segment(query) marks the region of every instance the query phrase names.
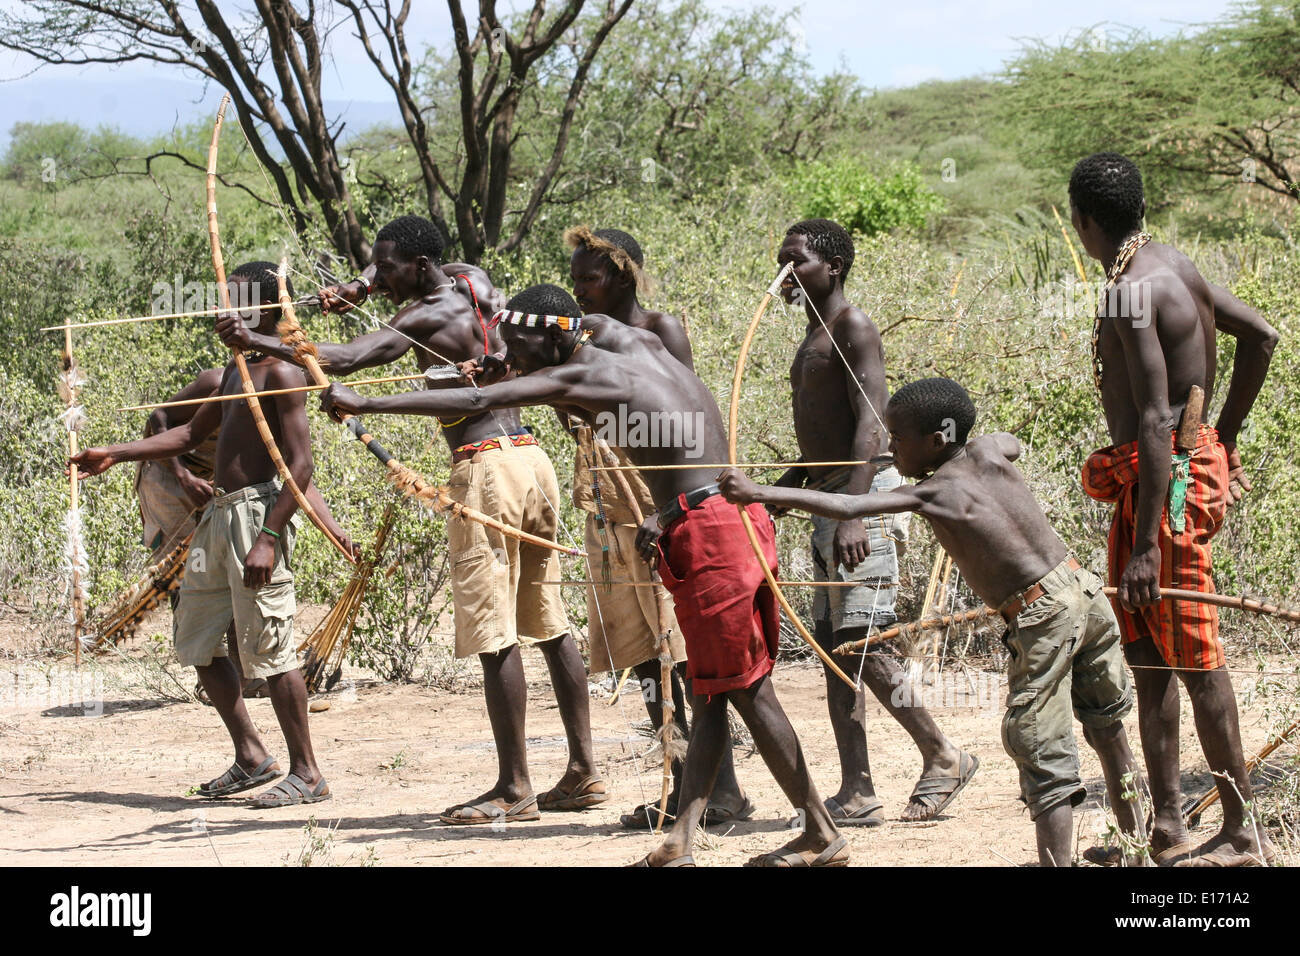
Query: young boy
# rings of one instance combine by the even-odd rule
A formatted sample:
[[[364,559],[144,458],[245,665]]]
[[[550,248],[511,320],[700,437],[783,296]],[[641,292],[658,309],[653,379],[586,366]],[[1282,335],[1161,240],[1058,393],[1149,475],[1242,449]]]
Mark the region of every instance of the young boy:
[[[856,255],[846,229],[827,219],[808,219],[790,226],[777,256],[778,265],[794,265],[781,290],[787,302],[803,304],[808,326],[790,369],[794,426],[802,461],[863,461],[862,466],[791,468],[776,484],[782,487],[811,487],[830,493],[853,495],[892,490],[902,482],[887,453],[888,440],[881,415],[888,399],[882,339],[873,320],[847,300],[843,289]],[[814,516],[811,546],[815,580],[837,583],[855,582],[856,586],[815,588],[814,637],[827,650],[894,623],[898,573],[897,532],[905,528],[904,521],[836,521]],[[866,655],[861,671],[863,683],[911,738],[922,756],[923,769],[900,819],[912,822],[933,819],[953,802],[978,769],[979,759],[960,750],[943,734],[925,707],[897,705],[906,674],[889,648]],[[884,823],[885,816],[871,776],[861,689],[854,692],[825,667],[827,705],[840,760],[841,786],[826,802],[838,825],[873,827]],[[904,693],[903,699],[918,700],[920,695]]]
[[[658,337],[601,315],[585,316],[564,290],[543,284],[518,293],[495,318],[507,350],[504,356],[481,360],[474,371],[476,380],[513,372],[515,377],[482,386],[364,397],[336,383],[321,398],[327,413],[377,413],[457,416],[492,409],[546,404],[596,426],[608,416],[630,422],[695,422],[689,442],[683,429],[626,444],[628,453],[639,467],[658,511],[659,541],[646,548],[656,554],[659,574],[674,597],[677,619],[686,643],[694,695],[694,723],[687,751],[676,820],[666,840],[641,863],[653,866],[692,866],[691,846],[730,738],[726,706],[732,704],[750,729],[761,755],[794,806],[802,811],[806,829],[784,847],[750,862],[778,866],[844,866],[850,854],[816,793],[797,738],[776,697],[770,677],[778,645],[778,609],[735,509],[721,500],[717,487],[690,469],[643,470],[650,465],[677,465],[725,454],[727,442],[721,414],[708,386],[671,356]],[[775,569],[776,553],[772,523],[759,507],[749,510],[767,561]]]
[[[1143,820],[1136,797],[1136,765],[1121,721],[1131,707],[1132,693],[1120,653],[1118,628],[1098,577],[1080,566],[1054,532],[1013,463],[1020,453],[1019,440],[1004,432],[967,441],[976,411],[964,388],[949,379],[931,378],[905,385],[890,400],[886,413],[891,451],[900,474],[919,481],[881,493],[850,495],[757,485],[732,468],[718,478],[722,493],[732,503],[797,508],[840,521],[912,511],[926,519],[972,589],[990,606],[998,609],[1010,627],[1004,640],[1011,655],[1002,742],[1020,771],[1021,795],[1035,823],[1040,865],[1071,866],[1072,808],[1085,799],[1070,718],[1071,706],[1084,726],[1084,735],[1101,759],[1111,804],[1122,831],[1137,840]]]
[[[532,821],[548,810],[582,810],[609,800],[606,784],[595,766],[585,666],[570,629],[562,598],[555,588],[532,586],[532,580],[559,578],[558,554],[491,531],[478,522],[448,522],[457,658],[478,657],[483,669],[485,698],[497,751],[498,777],[489,791],[445,809],[438,818],[446,825],[480,825]],[[435,223],[418,216],[402,216],[386,224],[376,235],[371,266],[361,280],[326,291],[321,300],[341,310],[371,287],[401,308],[384,328],[359,336],[348,344],[319,344],[323,367],[336,376],[391,363],[412,351],[420,368],[481,357],[501,349],[500,337],[485,324],[499,295],[481,269],[443,264],[443,238]],[[552,463],[514,409],[442,416],[437,426],[453,455],[449,491],[458,502],[530,533],[554,539],[558,526],[559,488]],[[553,788],[538,795],[529,775],[525,728],[527,693],[521,648],[536,646],[546,662],[569,747],[568,767]],[[228,320],[217,325],[224,341],[288,359],[293,355],[275,336],[249,334],[240,323]]]
[[[1068,183],[1073,224],[1088,254],[1106,267],[1108,280],[1093,328],[1093,370],[1112,444],[1090,455],[1083,469],[1084,490],[1093,498],[1116,503],[1108,544],[1110,582],[1119,590],[1115,602],[1128,661],[1134,666],[1139,726],[1155,806],[1151,846],[1158,862],[1204,866],[1260,865],[1272,860],[1274,848],[1245,815],[1252,793],[1241,744],[1236,699],[1218,631],[1217,608],[1204,603],[1160,600],[1159,587],[1214,593],[1210,541],[1221,528],[1229,503],[1249,488],[1236,447],[1236,439],[1265,379],[1278,334],[1258,313],[1223,288],[1208,283],[1186,256],[1142,231],[1145,205],[1142,177],[1135,163],[1115,153],[1099,153],[1079,161]],[[1179,680],[1189,695],[1201,745],[1221,798],[1224,812],[1222,830],[1195,851],[1182,816],[1178,745]],[[1196,437],[1183,449],[1175,440],[1193,388],[1201,389],[1207,410],[1215,387],[1217,328],[1236,340],[1230,380],[1216,427],[1209,427],[1200,416],[1187,424]]]
[[[640,524],[656,510],[648,489],[637,471],[621,473],[637,502],[640,519],[620,494],[622,486],[612,472],[590,472],[591,463],[630,465],[628,453],[581,422],[571,431],[580,446],[575,461],[573,501],[587,515],[586,546],[589,554],[601,553],[602,540],[596,493],[599,488],[612,579],[654,586],[613,586],[607,591],[594,585],[587,589],[591,672],[635,670],[652,723],[658,728],[663,718],[659,637],[661,623],[671,634],[670,643],[678,677],[673,680],[674,717],[684,737],[689,734],[684,705],[685,647],[674,616],[671,594],[653,576],[652,568],[637,555],[636,538]],[[644,254],[636,238],[621,230],[578,227],[565,231],[564,240],[571,247],[570,272],[574,297],[585,314],[606,315],[629,327],[654,334],[678,363],[693,372],[691,345],[681,321],[667,313],[647,309],[639,302],[639,292],[645,287]],[[731,749],[727,748],[705,816],[705,825],[716,826],[749,819],[756,810],[737,783]],[[656,804],[642,805],[619,817],[624,828],[647,829],[657,826]],[[682,761],[673,761],[674,786],[666,805],[670,818],[676,816],[681,777]]]
[[[221,797],[248,790],[281,776],[280,766],[263,745],[240,695],[240,677],[226,655],[224,639],[233,620],[244,677],[264,677],[291,756],[288,776],[252,801],[256,807],[277,807],[328,800],[331,792],[317,765],[309,735],[306,690],[298,665],[292,630],[295,602],[291,559],[297,503],[291,494],[281,494],[277,473],[244,400],[202,404],[188,422],[132,443],[85,449],[73,459],[84,478],[98,474],[123,461],[169,459],[197,448],[220,427],[214,462],[214,495],[196,529],[174,619],[174,645],[182,666],[195,666],[202,684],[231,735],[236,757],[228,771],[198,789],[202,797]],[[291,474],[302,489],[310,485],[313,469],[303,392],[263,399],[262,407]],[[243,264],[231,272],[232,300],[260,304],[276,301],[276,282],[271,262]],[[259,391],[304,384],[300,369],[274,358],[249,353],[246,357],[253,384]],[[233,361],[225,368],[219,390],[223,395],[245,391]],[[258,330],[273,331],[279,313],[258,311]],[[343,540],[340,529],[327,516],[332,532]]]

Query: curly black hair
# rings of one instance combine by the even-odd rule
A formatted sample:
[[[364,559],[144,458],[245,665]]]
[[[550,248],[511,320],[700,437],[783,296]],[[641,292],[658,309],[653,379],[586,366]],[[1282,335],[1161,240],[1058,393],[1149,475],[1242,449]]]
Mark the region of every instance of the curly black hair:
[[[846,280],[855,259],[855,251],[851,236],[841,225],[831,220],[815,218],[797,222],[788,228],[786,235],[800,235],[806,238],[809,247],[828,263],[833,256],[839,256],[843,262],[843,270],[839,278],[842,286]]]
[[[254,291],[256,301],[260,303],[270,303],[278,300],[277,264],[262,259],[241,264],[230,271],[229,278],[240,277],[246,279]],[[295,296],[291,279],[286,275],[286,288],[291,298]]]
[[[1110,151],[1091,155],[1079,161],[1074,168],[1069,183],[1069,198],[1079,212],[1094,220],[1111,239],[1121,239],[1141,227],[1145,208],[1142,175],[1135,163],[1121,155]]]
[[[567,291],[553,284],[538,284],[529,287],[513,296],[506,304],[506,310],[524,312],[529,314],[580,317],[583,311]]]
[[[434,265],[441,265],[445,246],[444,238],[439,228],[431,221],[422,217],[409,215],[399,217],[391,221],[381,229],[376,236],[375,242],[392,241],[400,254],[409,259],[425,255]]]
[[[922,434],[953,431],[957,446],[965,443],[976,418],[976,409],[968,393],[959,383],[947,378],[935,377],[915,381],[903,386],[891,398],[888,407],[891,412],[902,412],[910,423]]]

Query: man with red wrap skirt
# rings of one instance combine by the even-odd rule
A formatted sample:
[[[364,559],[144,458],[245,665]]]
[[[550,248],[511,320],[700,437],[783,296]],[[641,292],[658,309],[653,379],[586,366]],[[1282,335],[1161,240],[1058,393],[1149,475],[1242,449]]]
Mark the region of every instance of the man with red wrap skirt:
[[[1161,587],[1213,593],[1210,541],[1222,525],[1228,504],[1250,489],[1236,447],[1237,435],[1265,379],[1278,334],[1260,315],[1224,289],[1208,284],[1186,256],[1141,231],[1145,208],[1141,174],[1131,160],[1103,152],[1079,161],[1069,182],[1072,222],[1087,252],[1106,267],[1108,281],[1099,301],[1093,336],[1093,368],[1113,445],[1090,455],[1083,469],[1084,488],[1091,497],[1116,502],[1108,546],[1110,581],[1118,590],[1115,607],[1137,693],[1140,731],[1155,809],[1150,849],[1157,863],[1206,866],[1259,865],[1271,861],[1274,851],[1262,831],[1244,812],[1252,794],[1242,751],[1236,702],[1213,607],[1194,602],[1161,600]],[[1221,830],[1199,848],[1193,846],[1181,813],[1178,743],[1179,680],[1188,693],[1201,746],[1218,787],[1225,815]],[[1191,394],[1200,388],[1208,406],[1215,384],[1217,329],[1237,339],[1232,376],[1216,428],[1207,426]]]

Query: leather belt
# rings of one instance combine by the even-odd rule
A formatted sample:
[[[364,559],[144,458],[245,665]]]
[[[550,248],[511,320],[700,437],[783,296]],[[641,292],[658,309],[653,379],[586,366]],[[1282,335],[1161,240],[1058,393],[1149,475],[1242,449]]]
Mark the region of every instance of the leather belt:
[[[1028,607],[1044,596],[1047,592],[1040,581],[1015,595],[1002,605],[998,612],[1007,622],[1011,622]],[[1083,566],[1072,556],[1068,556],[1066,566],[1071,573],[1078,570]]]
[[[705,500],[720,493],[717,483],[712,483],[679,495],[659,512],[658,521],[661,530],[666,531],[670,525],[681,518],[690,510]]]

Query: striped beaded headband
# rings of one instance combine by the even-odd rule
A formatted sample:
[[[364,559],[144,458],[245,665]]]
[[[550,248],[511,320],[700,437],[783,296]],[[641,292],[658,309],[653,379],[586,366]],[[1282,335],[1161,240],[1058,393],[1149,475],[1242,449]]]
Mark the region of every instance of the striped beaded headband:
[[[502,323],[506,323],[527,328],[540,328],[548,326],[557,326],[565,331],[575,331],[581,328],[581,317],[534,314],[520,311],[502,310],[495,313],[487,324],[488,329],[493,329]]]

